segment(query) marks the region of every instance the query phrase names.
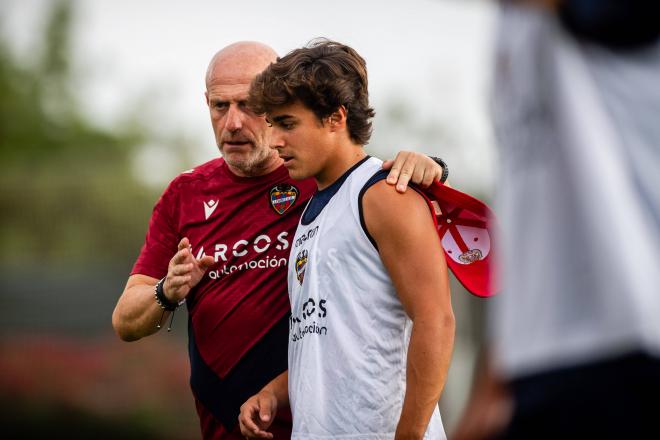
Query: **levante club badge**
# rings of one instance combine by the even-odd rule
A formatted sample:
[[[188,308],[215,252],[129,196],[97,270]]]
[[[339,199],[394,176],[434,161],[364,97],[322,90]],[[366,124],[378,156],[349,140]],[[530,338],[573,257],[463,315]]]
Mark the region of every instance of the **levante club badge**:
[[[290,207],[294,205],[298,197],[299,193],[298,189],[294,186],[289,184],[281,184],[274,187],[270,190],[270,203],[274,210],[280,215],[284,214]]]
[[[304,249],[297,254],[295,265],[296,276],[301,286],[304,279],[305,271],[308,260],[308,251]]]

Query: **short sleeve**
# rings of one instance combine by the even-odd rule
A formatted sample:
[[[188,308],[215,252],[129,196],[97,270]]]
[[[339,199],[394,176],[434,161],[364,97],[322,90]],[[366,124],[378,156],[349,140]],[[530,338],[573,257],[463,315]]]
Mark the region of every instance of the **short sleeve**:
[[[131,271],[131,275],[140,274],[160,279],[166,275],[169,262],[177,250],[178,243],[180,239],[176,212],[178,193],[175,179],[168,187],[160,197],[153,210],[145,240],[138,257]]]

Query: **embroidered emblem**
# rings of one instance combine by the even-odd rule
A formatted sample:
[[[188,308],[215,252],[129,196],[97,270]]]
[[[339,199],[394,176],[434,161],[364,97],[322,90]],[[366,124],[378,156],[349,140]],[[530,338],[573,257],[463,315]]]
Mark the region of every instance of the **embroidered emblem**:
[[[299,193],[298,189],[294,186],[289,184],[281,184],[274,187],[270,190],[270,203],[274,210],[280,215],[284,214],[290,207],[294,205],[298,197]]]
[[[296,258],[295,267],[296,275],[300,285],[302,285],[304,278],[305,271],[308,260],[308,254],[307,250],[303,250],[298,253]]]
[[[482,260],[483,259],[483,255],[480,249],[471,249],[462,254],[458,257],[460,261],[464,263],[465,264],[470,264],[476,261]]]
[[[218,205],[219,200],[211,200],[207,201],[204,201],[203,203],[204,205],[205,217],[206,221],[213,213],[217,207]]]

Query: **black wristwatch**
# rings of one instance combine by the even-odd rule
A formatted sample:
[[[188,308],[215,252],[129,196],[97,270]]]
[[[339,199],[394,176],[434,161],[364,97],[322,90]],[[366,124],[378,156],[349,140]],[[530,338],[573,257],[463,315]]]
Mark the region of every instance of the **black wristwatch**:
[[[449,172],[448,169],[447,163],[440,158],[431,156],[429,157],[442,167],[443,171],[440,180],[441,183],[443,183],[447,180]]]

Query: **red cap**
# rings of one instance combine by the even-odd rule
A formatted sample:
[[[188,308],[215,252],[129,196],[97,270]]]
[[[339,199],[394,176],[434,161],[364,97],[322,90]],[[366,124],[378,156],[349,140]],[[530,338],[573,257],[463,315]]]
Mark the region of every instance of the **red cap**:
[[[480,297],[490,297],[499,292],[500,288],[496,275],[494,244],[495,217],[493,212],[487,205],[471,196],[436,181],[428,188],[418,188],[426,196],[435,216],[435,221],[448,266],[464,287],[471,293]]]

